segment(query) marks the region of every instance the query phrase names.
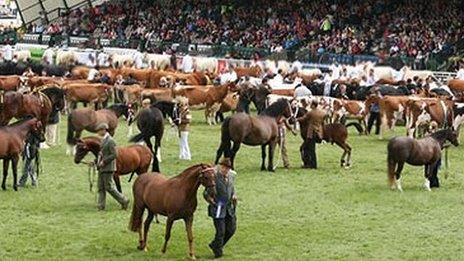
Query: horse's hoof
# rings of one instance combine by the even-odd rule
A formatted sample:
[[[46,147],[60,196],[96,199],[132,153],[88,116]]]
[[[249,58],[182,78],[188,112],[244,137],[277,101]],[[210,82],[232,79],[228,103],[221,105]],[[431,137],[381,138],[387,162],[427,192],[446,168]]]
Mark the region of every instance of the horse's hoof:
[[[6,186],[2,186],[2,190],[6,190]]]
[[[16,185],[13,186],[14,191],[18,191],[18,186]]]
[[[144,252],[148,252],[148,247],[146,245],[143,249]]]
[[[190,255],[190,259],[192,260],[196,260],[196,259],[195,255]]]
[[[266,171],[266,168],[265,167],[261,167],[261,171]]]

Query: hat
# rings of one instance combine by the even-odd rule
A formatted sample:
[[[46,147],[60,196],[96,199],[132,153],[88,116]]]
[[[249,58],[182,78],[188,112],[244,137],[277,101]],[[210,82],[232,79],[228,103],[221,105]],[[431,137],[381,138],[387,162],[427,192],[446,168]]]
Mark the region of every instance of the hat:
[[[232,169],[232,164],[230,158],[223,158],[219,163],[219,165],[221,165],[228,168]]]
[[[108,130],[109,128],[108,124],[104,123],[101,123],[97,125],[96,131],[98,131],[103,129]]]

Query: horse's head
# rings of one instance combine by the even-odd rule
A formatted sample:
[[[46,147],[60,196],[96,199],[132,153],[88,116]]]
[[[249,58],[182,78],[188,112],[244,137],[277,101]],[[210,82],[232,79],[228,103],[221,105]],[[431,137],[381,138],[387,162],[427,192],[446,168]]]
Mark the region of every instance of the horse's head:
[[[214,196],[215,194],[215,184],[216,186],[215,179],[215,169],[212,165],[206,164],[201,164],[201,167],[200,172],[198,177],[199,177],[200,184],[201,184],[209,190],[211,195],[209,196]]]
[[[449,131],[449,132],[447,136],[447,140],[451,142],[454,146],[458,146],[459,144],[458,133],[457,131],[452,129],[448,129]]]
[[[45,140],[44,131],[44,127],[42,123],[42,122],[35,118],[33,118],[30,123],[30,131],[29,133],[35,137],[35,138],[41,142],[44,142]]]
[[[79,164],[82,160],[88,153],[90,150],[89,146],[81,139],[78,139],[76,143],[75,149],[74,162],[77,164]]]

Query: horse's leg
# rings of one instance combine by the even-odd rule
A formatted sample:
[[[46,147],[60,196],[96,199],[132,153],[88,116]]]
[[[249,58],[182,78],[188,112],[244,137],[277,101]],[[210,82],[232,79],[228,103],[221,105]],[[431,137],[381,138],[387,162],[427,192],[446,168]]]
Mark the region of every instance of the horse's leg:
[[[274,154],[276,146],[277,143],[274,141],[272,141],[268,144],[269,148],[269,153],[268,158],[269,156],[268,163],[268,171],[273,172],[275,171],[273,162]]]
[[[430,185],[430,181],[429,178],[432,170],[433,164],[426,164],[424,168],[424,174],[425,178],[424,187],[427,191],[431,191]]]
[[[5,190],[6,190],[6,180],[8,173],[9,163],[9,159],[3,159],[3,172],[2,189]]]
[[[172,217],[168,216],[166,223],[165,241],[161,251],[162,251],[163,255],[165,253],[167,249],[167,245],[171,235],[171,231],[174,220],[173,221]]]
[[[397,168],[395,174],[395,178],[396,188],[400,191],[402,192],[403,191],[401,183],[401,173],[403,169],[404,165],[404,162],[398,162]]]
[[[184,218],[184,223],[185,221],[187,235],[189,247],[189,255],[191,259],[196,259],[194,251],[193,240],[193,228],[192,230],[193,224],[193,216],[189,216],[189,217]]]
[[[261,155],[262,153],[261,158],[262,156],[261,171],[267,170],[266,169],[265,165],[266,155],[266,145],[261,145],[261,151],[262,151]]]
[[[17,177],[17,169],[18,165],[19,157],[18,155],[12,157],[12,161],[13,177],[13,188],[16,192],[18,190]]]
[[[396,161],[395,161],[391,159],[387,159],[388,172],[387,175],[389,183],[390,188],[393,190],[396,188],[396,165],[397,165]]]
[[[144,226],[143,239],[140,243],[139,249],[141,250],[148,251],[147,244],[148,238],[148,234],[151,223],[154,217],[154,213],[148,209],[148,215],[144,223]]]
[[[241,144],[241,142],[234,142],[232,149],[231,155],[230,156],[232,168],[234,168],[234,161],[236,154],[240,148]]]
[[[114,173],[113,178],[116,187],[119,192],[122,193],[122,191],[121,186],[119,173]]]

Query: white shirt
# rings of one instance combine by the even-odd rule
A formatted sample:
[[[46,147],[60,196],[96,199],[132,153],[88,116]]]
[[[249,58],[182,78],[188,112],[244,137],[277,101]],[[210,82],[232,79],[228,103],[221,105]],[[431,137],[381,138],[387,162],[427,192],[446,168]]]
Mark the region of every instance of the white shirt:
[[[402,70],[398,71],[394,70],[392,70],[392,75],[395,81],[399,81],[403,80],[404,76],[404,71]]]
[[[193,58],[189,55],[187,53],[187,55],[183,57],[181,66],[181,70],[185,73],[189,73],[193,72]]]
[[[43,54],[43,57],[46,63],[50,64],[54,64],[53,58],[54,54],[54,53],[53,49],[49,48],[45,50]]]
[[[294,97],[298,98],[299,97],[307,97],[312,95],[312,93],[308,88],[304,86],[299,86],[301,87],[296,88],[294,92]]]
[[[371,86],[375,85],[378,80],[378,78],[374,75],[370,76],[368,76],[366,82],[367,85],[365,86]]]
[[[302,66],[301,62],[300,62],[297,60],[292,63],[290,72],[298,72],[302,70]]]
[[[141,69],[143,65],[143,55],[142,53],[137,51],[137,52],[134,53],[133,57],[135,66],[137,69]]]
[[[464,68],[460,68],[462,69],[458,70],[456,77],[456,79],[463,80],[464,80]]]
[[[332,72],[332,79],[338,79],[340,76],[340,72],[341,70],[339,65],[331,65],[330,68]]]
[[[109,58],[107,54],[103,52],[100,52],[97,56],[97,58],[99,66],[101,66],[105,67],[110,66],[108,61],[108,57]]]
[[[6,61],[11,61],[13,58],[13,49],[11,45],[8,44],[4,46],[3,52],[4,52],[3,56]]]
[[[94,59],[93,61],[90,59],[89,58],[86,64],[88,67],[92,67],[91,68],[96,66],[96,63]]]
[[[280,74],[276,74],[273,79],[274,82],[278,84],[282,84],[283,82],[283,76]]]

